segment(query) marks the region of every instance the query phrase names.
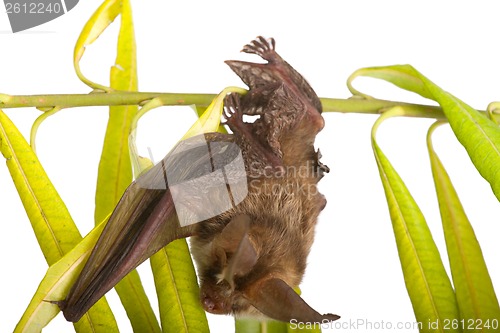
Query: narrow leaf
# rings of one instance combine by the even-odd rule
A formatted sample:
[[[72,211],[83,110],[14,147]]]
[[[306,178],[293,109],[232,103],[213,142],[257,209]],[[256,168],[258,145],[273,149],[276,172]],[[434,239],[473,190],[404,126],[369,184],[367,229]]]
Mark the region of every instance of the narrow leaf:
[[[378,145],[375,138],[377,128],[382,121],[388,117],[404,114],[404,108],[395,108],[379,117],[372,130],[372,144],[387,200],[406,286],[418,322],[421,322],[424,328],[428,328],[431,322],[440,322],[438,332],[444,332],[443,324],[445,320],[458,319],[459,315],[454,292],[445,270],[439,253],[423,215],[404,183]]]
[[[321,333],[321,324],[317,324],[311,323],[310,325],[298,326],[298,328],[295,328],[294,324],[287,324],[287,333],[301,332],[302,333]]]
[[[235,319],[235,333],[261,333],[264,331],[261,322],[257,320],[249,319]]]
[[[487,110],[488,118],[492,120],[495,124],[500,125],[500,102],[492,102],[487,106]]]
[[[201,308],[199,298],[199,289],[195,272],[186,241],[181,239],[171,243],[151,257],[150,261],[154,277],[160,311],[161,323],[164,331],[169,332],[182,332],[186,333],[197,332],[209,332],[208,324],[204,310]]]
[[[113,210],[125,190],[132,180],[131,164],[128,146],[128,140],[132,120],[139,107],[135,106],[110,106],[109,117],[99,166],[96,193],[95,222],[99,222]],[[110,84],[114,90],[137,91],[138,86],[135,41],[129,1],[123,1],[121,28],[119,34],[117,56],[115,65],[111,67]]]
[[[366,76],[381,79],[392,83],[402,89],[414,92],[426,98],[433,99],[433,96],[424,83],[419,78],[415,76],[413,67],[406,65],[395,65],[393,66],[361,68],[356,71],[348,78],[347,83],[348,88],[353,95],[362,96],[366,98],[371,98],[370,96],[362,93],[354,88],[352,84],[355,78],[362,76]]]
[[[50,301],[59,301],[65,298],[66,295],[82,269],[105,224],[105,221],[95,228],[73,249],[60,260],[50,267],[45,275],[25,312],[16,327],[14,332],[40,332],[60,311],[59,307]],[[92,307],[92,309],[77,323],[75,323],[75,328],[80,332],[118,332],[118,328],[112,313],[111,313],[104,297]],[[108,309],[106,312],[102,309]]]
[[[161,332],[160,326],[151,306],[149,299],[146,294],[137,270],[133,270],[114,287],[126,311],[134,332]]]
[[[105,0],[94,13],[85,25],[76,43],[74,51],[73,60],[75,71],[80,80],[92,88],[106,91],[110,91],[108,87],[100,85],[89,80],[81,73],[80,66],[80,61],[84,53],[86,47],[94,42],[100,35],[114,20],[120,13],[122,4],[122,0]]]
[[[442,107],[455,135],[464,147],[479,173],[489,182],[496,197],[500,201],[500,127],[491,120],[487,118],[474,109],[450,94],[442,90],[422,76],[423,79],[434,94],[436,99]]]
[[[82,238],[64,203],[49,179],[38,159],[22,135],[6,115],[0,110],[0,149],[7,162],[7,166],[31,223],[41,249],[49,265],[53,264],[76,245]]]
[[[38,159],[24,138],[7,116],[0,110],[0,149],[7,160],[7,165],[31,223],[42,251],[49,265],[54,264],[80,242],[82,238],[67,209],[42,167]],[[112,327],[116,325],[110,309],[104,298],[95,308],[95,314],[91,313],[74,326],[78,332],[88,332],[87,328],[92,326],[101,327]],[[33,312],[27,316],[28,308],[23,316],[25,320],[20,331],[38,331],[37,321],[53,318],[45,312]]]
[[[199,118],[185,134],[182,139],[185,139],[197,135],[204,133],[211,132],[216,132],[219,128],[220,120],[223,108],[223,103],[224,99],[228,93],[236,93],[244,95],[247,91],[245,89],[236,87],[228,87],[223,90],[220,94],[216,96],[212,102],[203,113]]]
[[[410,65],[399,65],[395,66],[366,68],[358,71],[348,80],[351,91],[364,95],[353,89],[351,83],[354,78],[361,75],[384,79],[400,87],[436,101],[440,104],[457,138],[466,150],[479,173],[489,182],[496,197],[500,200],[500,127],[493,121],[449,93],[440,88],[424,76]]]
[[[95,204],[95,223],[102,221],[104,217],[110,214],[118,202],[125,190],[132,180],[132,173],[128,142],[132,120],[137,112],[138,106],[110,106],[109,117],[98,172]],[[138,86],[136,52],[136,48],[131,6],[129,0],[122,0],[120,9],[121,23],[118,37],[117,54],[115,65],[111,67],[110,80],[110,87],[115,90],[132,91],[137,91]],[[138,273],[134,270],[118,283],[115,288],[126,311],[135,332],[160,332],[160,327],[143,287]],[[111,15],[106,10],[103,15]],[[110,9],[114,15],[114,9]]]
[[[461,317],[466,324],[480,322],[485,323],[500,318],[500,307],[482,253],[479,243],[476,238],[474,231],[467,217],[450,179],[432,145],[431,135],[436,127],[436,124],[429,129],[427,143],[440,211],[455,290]]]

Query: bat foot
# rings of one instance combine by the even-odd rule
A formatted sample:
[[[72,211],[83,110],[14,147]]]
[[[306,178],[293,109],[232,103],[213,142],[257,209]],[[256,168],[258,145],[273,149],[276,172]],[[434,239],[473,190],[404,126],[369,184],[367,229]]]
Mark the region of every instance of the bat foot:
[[[316,153],[316,157],[317,169],[316,169],[318,173],[320,180],[324,175],[324,173],[328,173],[330,172],[330,168],[326,165],[321,162],[320,160],[322,156],[320,150],[318,149]]]
[[[275,45],[275,41],[272,37],[267,39],[259,35],[257,38],[248,44],[243,47],[242,52],[258,55],[267,61],[272,62],[276,59]]]
[[[241,131],[246,131],[245,124],[243,120],[243,114],[241,111],[240,103],[241,103],[240,99],[240,95],[236,93],[231,93],[225,97],[224,102],[224,107],[223,114],[224,120],[222,124],[228,125],[230,129],[234,132]]]

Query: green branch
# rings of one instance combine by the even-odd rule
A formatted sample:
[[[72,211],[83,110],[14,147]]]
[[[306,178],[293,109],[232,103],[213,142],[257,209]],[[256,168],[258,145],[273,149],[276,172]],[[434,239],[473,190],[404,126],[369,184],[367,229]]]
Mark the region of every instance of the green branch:
[[[110,93],[102,92],[94,92],[87,94],[65,94],[43,95],[14,95],[0,94],[0,108],[7,108],[31,107],[44,108],[51,108],[57,106],[62,108],[90,106],[107,106],[130,105],[142,105],[152,99],[157,97],[161,99],[165,105],[190,105],[195,104],[201,106],[208,106],[216,94],[193,94],[171,93],[151,93],[120,91],[114,91]]]
[[[45,111],[50,109],[56,106],[62,108],[94,106],[143,105],[150,100],[154,98],[160,99],[163,105],[196,105],[200,107],[207,107],[216,96],[215,94],[171,93],[137,92],[119,91],[105,92],[98,91],[87,94],[64,94],[42,95],[14,95],[0,94],[0,108],[10,108],[33,107],[39,108]],[[445,119],[441,107],[392,101],[370,98],[371,99],[358,98],[341,99],[331,98],[320,98],[325,112],[380,114],[385,110],[397,106],[403,106],[407,108],[412,108],[416,117],[440,119]]]

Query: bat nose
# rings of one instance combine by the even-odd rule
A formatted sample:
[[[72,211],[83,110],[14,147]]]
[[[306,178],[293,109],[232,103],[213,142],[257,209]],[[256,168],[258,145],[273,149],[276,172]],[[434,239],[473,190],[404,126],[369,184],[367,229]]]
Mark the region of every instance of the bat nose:
[[[213,312],[215,310],[216,306],[215,302],[210,297],[206,296],[205,296],[202,301],[203,308],[207,311],[209,312]]]
[[[204,293],[201,298],[201,302],[204,309],[206,311],[210,313],[217,314],[227,314],[228,310],[225,308],[227,303],[222,300],[219,300],[218,297],[213,297],[209,295]]]

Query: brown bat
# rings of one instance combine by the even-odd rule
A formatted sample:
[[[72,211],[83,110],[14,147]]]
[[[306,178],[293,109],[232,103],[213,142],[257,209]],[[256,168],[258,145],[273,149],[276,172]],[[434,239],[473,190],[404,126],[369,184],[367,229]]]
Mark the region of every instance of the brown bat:
[[[337,320],[339,316],[332,314],[321,315],[307,304],[292,288],[300,283],[306,267],[306,260],[313,242],[314,231],[319,213],[326,206],[326,200],[317,190],[316,185],[328,168],[319,161],[320,153],[314,149],[314,139],[324,125],[320,100],[305,79],[276,53],[274,39],[258,38],[244,47],[243,52],[257,54],[267,61],[265,65],[231,60],[226,62],[249,87],[248,93],[243,96],[233,93],[225,98],[224,121],[233,134],[210,133],[182,141],[158,164],[141,176],[128,187],[109,220],[78,279],[65,300],[58,302],[67,320],[76,322],[100,298],[128,273],[153,254],[175,239],[190,237],[191,249],[197,267],[201,287],[200,300],[204,309],[211,313],[270,318],[282,321],[317,322]],[[243,120],[243,115],[259,116],[254,123],[248,123]]]

